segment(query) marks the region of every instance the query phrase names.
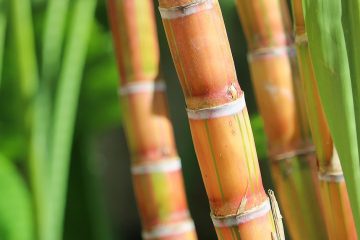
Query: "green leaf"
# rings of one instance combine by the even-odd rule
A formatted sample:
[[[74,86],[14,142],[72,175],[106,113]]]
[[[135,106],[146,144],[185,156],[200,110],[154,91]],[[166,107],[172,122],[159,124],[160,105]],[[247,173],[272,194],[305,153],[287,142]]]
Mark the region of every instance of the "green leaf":
[[[342,18],[343,14],[341,1],[315,0],[304,0],[303,3],[305,18],[305,22],[308,35],[311,57],[314,67],[315,75],[318,82],[319,92],[329,126],[334,142],[339,154],[346,182],[354,218],[358,233],[360,236],[360,179],[359,156],[355,118],[353,95],[348,58],[342,22]]]
[[[34,239],[33,216],[32,217],[31,198],[29,192],[23,180],[11,162],[4,157],[0,155],[0,214],[0,239],[5,240],[30,240]]]
[[[360,144],[360,51],[359,47],[360,31],[359,27],[360,25],[360,0],[343,0],[342,3],[343,14],[342,15],[342,20],[346,43],[348,56],[353,94],[354,104],[355,117],[357,130],[357,136],[358,144]],[[358,150],[360,151],[360,149],[358,145]],[[359,151],[359,157],[360,153]]]

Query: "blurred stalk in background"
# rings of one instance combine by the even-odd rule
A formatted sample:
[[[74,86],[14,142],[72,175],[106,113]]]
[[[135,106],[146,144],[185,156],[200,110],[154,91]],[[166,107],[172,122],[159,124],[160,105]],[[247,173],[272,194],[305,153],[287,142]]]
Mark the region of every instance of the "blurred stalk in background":
[[[168,41],[172,55],[185,98],[194,145],[211,208],[211,216],[219,239],[283,239],[282,222],[275,210],[275,224],[270,209],[270,203],[263,188],[253,137],[245,101],[244,94],[239,86],[219,4],[216,0],[202,1],[186,0],[182,1],[168,0],[159,0],[159,7]]]
[[[237,6],[249,49],[248,58],[252,79],[261,116],[264,120],[265,130],[268,141],[268,155],[271,162],[271,171],[275,186],[279,195],[280,204],[285,217],[285,221],[292,239],[326,239],[325,225],[322,216],[322,208],[320,200],[319,183],[316,173],[316,158],[305,111],[305,105],[297,69],[293,40],[291,36],[291,23],[288,6],[285,1],[271,0],[266,1],[260,0],[237,0]]]
[[[314,142],[316,147],[319,170],[319,175],[321,190],[322,201],[324,209],[326,225],[329,239],[357,239],[355,226],[349,200],[345,181],[337,152],[334,146],[321,102],[312,64],[309,52],[307,37],[304,20],[302,4],[301,0],[293,0],[293,13],[295,22],[294,29],[296,36],[296,42],[300,71],[301,71],[302,83],[305,93],[307,110],[311,129]]]
[[[159,50],[154,12],[152,0],[109,0],[109,14],[120,75],[120,91],[124,120],[129,149],[132,156],[131,170],[133,178],[133,184],[143,228],[142,239],[183,239],[193,240],[197,239],[193,223],[188,210],[181,168],[181,162],[176,149],[172,126],[168,114],[165,92],[165,84],[159,75]]]

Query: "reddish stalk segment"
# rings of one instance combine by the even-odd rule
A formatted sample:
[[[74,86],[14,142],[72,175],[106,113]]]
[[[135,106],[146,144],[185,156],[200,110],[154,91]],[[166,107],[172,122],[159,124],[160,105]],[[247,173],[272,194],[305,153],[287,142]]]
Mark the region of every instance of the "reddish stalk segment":
[[[265,131],[268,141],[268,154],[271,161],[271,169],[274,182],[279,194],[279,198],[290,234],[293,239],[323,239],[327,237],[322,217],[322,208],[320,201],[319,182],[316,175],[316,159],[308,124],[301,85],[299,80],[295,56],[295,50],[292,46],[291,27],[288,8],[286,2],[282,0],[236,0],[241,21],[246,37],[249,49],[248,59],[256,97],[260,112],[264,121]]]
[[[143,239],[175,240],[179,239],[193,240],[197,239],[192,220],[188,211],[183,182],[180,159],[177,154],[172,127],[168,114],[164,83],[158,79],[159,59],[159,53],[154,14],[153,4],[151,0],[143,1],[135,0],[109,0],[109,11],[121,82],[120,92],[124,115],[125,130],[132,159],[132,167],[133,183],[137,202],[143,228]]]
[[[305,90],[306,104],[309,117],[311,130],[316,148],[319,170],[319,175],[321,190],[322,201],[324,206],[327,231],[330,239],[357,239],[356,231],[346,187],[338,155],[333,145],[332,139],[322,106],[311,60],[309,50],[305,26],[302,4],[301,0],[292,0],[295,23],[296,45],[298,53],[298,57],[303,86]]]
[[[192,136],[203,179],[209,200],[213,222],[219,239],[272,239],[272,235],[276,237],[276,231],[273,219],[269,200],[263,188],[252,132],[243,94],[238,83],[234,65],[221,13],[217,0],[159,0],[160,10],[172,55],[185,97]]]

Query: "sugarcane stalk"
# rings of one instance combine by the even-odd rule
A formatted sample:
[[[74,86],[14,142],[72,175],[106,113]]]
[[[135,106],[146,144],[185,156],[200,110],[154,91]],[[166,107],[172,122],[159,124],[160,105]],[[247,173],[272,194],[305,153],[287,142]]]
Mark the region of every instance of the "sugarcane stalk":
[[[264,121],[265,132],[268,139],[268,154],[271,165],[272,176],[279,195],[279,200],[285,216],[285,221],[292,239],[326,239],[326,231],[323,221],[318,178],[316,172],[316,158],[308,124],[301,85],[299,80],[291,31],[291,24],[288,7],[285,1],[271,0],[255,0],[251,1],[237,0],[237,8],[247,41],[249,51],[248,60],[259,110]]]
[[[263,188],[254,141],[243,92],[239,86],[220,8],[217,0],[159,0],[160,10],[169,45],[185,98],[192,137],[202,176],[210,204],[212,220],[219,239],[283,239],[281,221],[274,222],[269,200]],[[282,219],[278,211],[274,211],[276,219]]]
[[[321,193],[325,216],[326,225],[329,239],[357,239],[357,236],[346,186],[338,154],[334,146],[328,125],[321,102],[309,51],[308,42],[304,20],[302,4],[301,0],[292,0],[293,7],[294,19],[295,20],[294,29],[296,37],[296,46],[298,54],[298,59],[302,82],[305,93],[306,105],[312,134],[316,148],[319,170],[319,177],[321,184]]]
[[[176,239],[197,240],[193,222],[188,210],[181,169],[181,163],[176,149],[172,125],[168,113],[165,92],[165,84],[159,75],[159,51],[153,5],[151,0],[142,1],[138,0],[109,0],[109,12],[120,77],[121,86],[119,91],[121,98],[126,135],[132,160],[131,165],[134,189],[143,229],[142,235],[143,239],[157,239],[161,240]]]

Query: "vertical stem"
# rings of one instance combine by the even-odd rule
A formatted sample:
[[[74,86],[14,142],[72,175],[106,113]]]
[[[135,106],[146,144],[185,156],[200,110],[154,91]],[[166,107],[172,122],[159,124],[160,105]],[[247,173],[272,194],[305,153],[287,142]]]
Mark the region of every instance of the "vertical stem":
[[[57,240],[62,238],[62,231],[64,215],[64,209],[66,201],[66,196],[68,172],[76,113],[78,98],[82,77],[82,73],[85,63],[87,48],[87,44],[89,40],[93,18],[96,6],[96,0],[78,0],[74,2],[74,8],[72,18],[72,22],[63,60],[58,89],[56,94],[54,116],[53,135],[50,159],[51,159],[51,169],[50,193],[52,194],[50,200],[50,212],[47,220],[49,225],[45,239]]]
[[[67,1],[58,1],[54,0],[48,2],[43,40],[41,76],[41,80],[39,84],[39,88],[34,99],[34,104],[31,141],[32,152],[38,164],[37,169],[41,186],[38,193],[41,203],[39,203],[37,215],[39,226],[39,238],[45,238],[47,229],[46,231],[45,227],[47,223],[46,214],[48,215],[50,198],[48,192],[50,188],[48,180],[52,174],[49,174],[50,162],[51,143],[50,139],[51,135],[50,131],[51,127],[53,101],[52,96],[52,89],[61,64],[60,64],[62,45],[64,37],[64,28],[68,3]]]
[[[60,1],[54,0],[49,0],[47,4],[46,16],[43,37],[42,62],[41,76],[47,85],[51,85],[51,81],[55,78],[58,71],[60,69],[62,48],[64,40],[65,26],[67,17],[67,13],[69,9],[69,0],[64,0]]]
[[[38,92],[35,99],[35,105],[33,127],[33,140],[35,149],[34,150],[37,154],[38,161],[41,162],[45,172],[49,167],[48,159],[51,145],[50,140],[50,135],[53,101],[53,91],[56,79],[61,65],[61,58],[65,29],[66,18],[68,9],[68,0],[59,1],[55,0],[48,1],[47,7],[43,37],[42,59],[41,72],[41,80]]]
[[[19,70],[21,85],[21,90],[25,100],[25,103],[28,104],[32,99],[36,91],[38,84],[38,71],[36,59],[34,38],[33,25],[31,10],[31,0],[13,0],[9,1],[10,5],[12,20],[14,31],[19,64]]]
[[[327,237],[322,217],[322,208],[320,200],[319,183],[316,174],[316,159],[307,119],[302,90],[299,79],[291,34],[291,24],[286,1],[270,0],[255,0],[251,1],[237,0],[238,10],[249,48],[248,58],[257,101],[260,112],[264,120],[265,130],[268,140],[268,154],[271,161],[271,169],[275,185],[279,192],[280,202],[284,212],[285,218],[291,237],[295,239],[322,239]]]
[[[165,92],[165,84],[158,75],[159,67],[159,51],[154,14],[153,4],[151,0],[144,1],[134,0],[121,1],[117,0],[109,0],[109,13],[118,63],[121,84],[120,92],[124,115],[125,129],[132,160],[132,172],[134,189],[143,228],[142,239],[186,239],[190,240],[197,239],[193,223],[189,214],[184,188],[180,159],[177,153],[172,126],[168,114]]]
[[[268,198],[264,192],[250,123],[243,93],[239,86],[222,16],[218,1],[214,0],[201,1],[187,0],[178,1],[172,0],[159,0],[161,15],[172,55],[185,97],[192,136],[194,145],[211,208],[211,216],[219,239],[271,239],[277,235]]]
[[[42,175],[43,171],[42,160],[38,158],[35,143],[32,138],[35,131],[31,127],[34,121],[34,112],[36,109],[31,109],[38,86],[38,72],[36,55],[35,50],[35,38],[34,34],[30,0],[15,0],[6,2],[9,3],[12,23],[14,31],[18,62],[21,91],[26,111],[24,115],[25,123],[27,130],[26,135],[32,137],[29,146],[29,168],[30,182],[33,193],[33,201],[35,212],[35,218],[37,230],[36,234],[40,234],[41,230],[43,227],[41,219],[46,204],[44,200],[44,180]]]

